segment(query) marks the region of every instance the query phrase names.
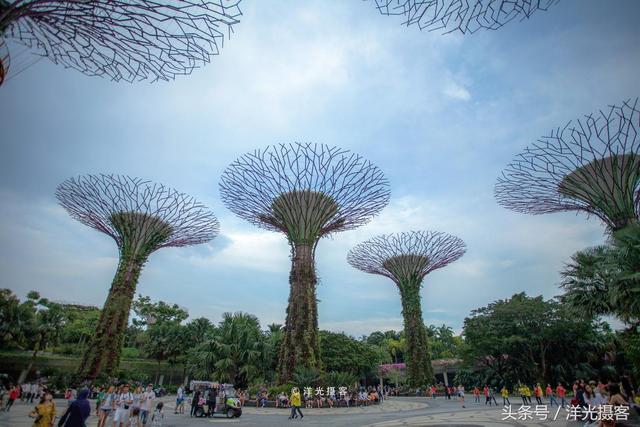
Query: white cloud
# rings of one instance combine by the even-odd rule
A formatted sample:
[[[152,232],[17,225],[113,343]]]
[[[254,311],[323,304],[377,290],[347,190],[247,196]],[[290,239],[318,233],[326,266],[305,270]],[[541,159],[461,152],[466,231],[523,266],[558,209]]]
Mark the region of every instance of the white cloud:
[[[216,251],[209,247],[209,253],[204,255],[198,254],[192,254],[190,258],[194,264],[210,268],[240,269],[248,269],[257,271],[276,272],[288,271],[290,266],[288,262],[289,256],[289,248],[285,236],[280,233],[258,230],[253,231],[227,231],[221,235],[230,241],[222,250]]]
[[[455,99],[455,100],[468,101],[471,99],[471,95],[469,91],[463,86],[453,81],[449,81],[444,87],[442,93],[448,97]]]

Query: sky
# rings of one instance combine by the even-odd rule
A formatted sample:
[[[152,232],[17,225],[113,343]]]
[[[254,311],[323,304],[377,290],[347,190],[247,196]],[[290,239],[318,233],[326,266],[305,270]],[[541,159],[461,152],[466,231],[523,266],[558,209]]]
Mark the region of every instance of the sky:
[[[450,326],[459,333],[470,311],[519,292],[551,298],[559,294],[560,270],[575,251],[604,242],[605,229],[598,219],[575,213],[530,216],[499,207],[492,195],[497,176],[515,155],[542,136],[572,120],[640,95],[640,28],[637,24],[639,1],[566,0],[521,22],[515,21],[498,30],[467,35],[422,31],[415,26],[403,27],[401,17],[381,16],[370,0],[267,1],[246,0],[241,3],[243,16],[219,56],[213,57],[211,63],[171,82],[117,83],[65,69],[44,58],[0,86],[0,285],[23,297],[32,289],[53,300],[103,306],[117,263],[118,250],[112,239],[75,221],[55,202],[54,189],[66,178],[87,173],[126,174],[161,183],[191,195],[211,208],[221,223],[221,234],[210,243],[186,248],[164,248],[151,255],[138,283],[137,292],[187,308],[192,318],[204,316],[218,323],[223,313],[241,311],[255,314],[263,324],[284,323],[290,265],[288,244],[283,234],[262,230],[235,216],[221,203],[218,185],[223,170],[240,155],[271,144],[299,142],[323,143],[357,152],[382,170],[390,183],[390,204],[367,225],[322,239],[316,251],[320,328],[360,336],[376,330],[402,329],[400,295],[390,279],[357,271],[345,261],[349,248],[376,235],[411,230],[436,230],[456,235],[467,243],[467,253],[459,260],[426,276],[421,293],[424,323]]]

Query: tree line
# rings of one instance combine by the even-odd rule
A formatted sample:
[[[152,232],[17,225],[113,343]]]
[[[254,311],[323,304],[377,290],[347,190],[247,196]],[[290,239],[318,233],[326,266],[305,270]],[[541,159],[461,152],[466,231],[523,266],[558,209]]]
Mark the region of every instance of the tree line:
[[[461,335],[448,326],[426,326],[431,359],[462,359],[462,367],[454,381],[467,385],[548,382],[569,382],[576,378],[609,380],[621,375],[638,376],[638,359],[632,356],[638,352],[638,338],[628,330],[615,331],[606,323],[589,313],[579,310],[564,298],[545,299],[520,293],[475,310],[465,319]],[[225,313],[217,324],[204,317],[190,319],[187,310],[176,305],[140,296],[133,302],[131,321],[127,328],[123,358],[143,358],[156,362],[160,372],[162,362],[182,368],[185,377],[231,382],[241,387],[275,384],[278,359],[284,335],[282,324],[272,324],[263,329],[257,317],[247,313]],[[8,289],[0,291],[0,347],[6,350],[28,350],[31,356],[26,368],[28,373],[41,352],[81,356],[100,316],[99,308],[52,302],[33,291],[22,301]],[[378,331],[356,338],[346,334],[322,330],[319,337],[322,361],[322,369],[298,368],[292,380],[306,384],[352,384],[358,381],[370,384],[379,381],[378,365],[405,362],[406,340],[403,331]],[[402,386],[405,378],[396,374],[386,376],[388,382]]]

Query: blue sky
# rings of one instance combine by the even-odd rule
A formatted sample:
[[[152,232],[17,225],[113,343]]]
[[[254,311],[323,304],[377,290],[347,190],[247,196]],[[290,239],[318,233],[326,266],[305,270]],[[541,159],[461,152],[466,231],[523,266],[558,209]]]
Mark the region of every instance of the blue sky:
[[[391,203],[369,225],[322,240],[317,251],[319,318],[321,328],[358,335],[402,326],[399,294],[390,280],[356,271],[345,262],[348,249],[377,234],[422,229],[444,231],[461,237],[469,247],[463,259],[426,277],[422,292],[424,322],[449,325],[459,331],[470,310],[521,291],[551,297],[558,294],[559,271],[574,251],[604,241],[604,228],[597,219],[571,213],[540,216],[523,215],[500,208],[492,197],[496,177],[513,156],[541,136],[573,119],[640,94],[640,29],[637,25],[640,3],[633,1],[566,0],[524,22],[513,22],[499,30],[466,35],[444,35],[401,26],[401,18],[380,16],[370,0],[266,1],[243,1],[243,18],[223,50],[209,65],[170,83],[116,83],[63,69],[43,59],[0,87],[0,267],[1,285],[23,296],[32,288],[53,299],[102,306],[117,264],[117,248],[111,239],[71,219],[54,199],[55,186],[68,177],[84,173],[121,173],[157,181],[192,195],[210,207],[221,221],[221,235],[208,246],[163,249],[152,255],[138,284],[138,293],[186,306],[192,317],[205,316],[216,322],[224,311],[244,311],[256,314],[264,325],[284,321],[288,293],[289,249],[283,235],[259,229],[236,217],[219,202],[218,181],[224,168],[241,154],[270,144],[306,141],[340,146],[361,154],[383,170],[391,185]]]

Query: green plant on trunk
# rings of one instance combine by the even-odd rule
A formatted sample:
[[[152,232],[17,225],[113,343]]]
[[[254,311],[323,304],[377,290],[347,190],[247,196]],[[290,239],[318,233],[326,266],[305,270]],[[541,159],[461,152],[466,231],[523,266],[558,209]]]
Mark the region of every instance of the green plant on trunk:
[[[133,299],[140,274],[151,253],[163,247],[193,245],[211,240],[218,232],[218,223],[214,216],[203,206],[190,197],[169,188],[131,177],[112,175],[87,175],[67,180],[58,186],[56,195],[61,205],[77,220],[112,237],[117,243],[119,251],[119,263],[95,331],[83,355],[78,371],[84,378],[93,379],[102,373],[111,374],[118,368]]]
[[[427,386],[434,378],[428,346],[428,337],[422,316],[420,293],[424,277],[430,272],[460,258],[465,253],[465,245],[460,239],[443,233],[435,232],[409,232],[400,234],[379,236],[358,245],[349,252],[348,261],[352,266],[368,273],[384,275],[395,282],[399,290],[402,306],[406,347],[403,353],[406,366],[407,383],[411,388]]]
[[[290,292],[287,310],[285,332],[281,346],[278,367],[278,375],[282,378],[290,378],[290,373],[298,366],[320,369],[320,350],[318,336],[318,325],[316,287],[318,282],[315,267],[315,250],[323,229],[335,216],[338,211],[338,207],[331,197],[319,192],[307,191],[292,191],[278,196],[272,204],[273,217],[265,219],[287,230],[287,235],[291,248],[292,267],[289,278]]]
[[[111,223],[121,237],[122,245],[119,249],[120,253],[120,261],[95,332],[88,347],[83,356],[79,371],[91,379],[102,370],[108,373],[112,372],[118,367],[131,307],[140,273],[150,254],[161,246],[171,235],[171,226],[160,219],[144,213],[130,212],[117,212],[111,215]]]
[[[291,381],[297,369],[321,369],[316,291],[318,280],[315,267],[315,251],[320,239],[332,233],[355,228],[365,223],[388,203],[389,194],[386,181],[379,170],[361,157],[338,148],[319,144],[296,144],[269,147],[243,156],[230,165],[224,172],[220,185],[222,201],[237,215],[261,227],[285,234],[291,247],[291,269],[289,277],[290,290],[284,330],[277,365],[278,380],[281,384]]]

